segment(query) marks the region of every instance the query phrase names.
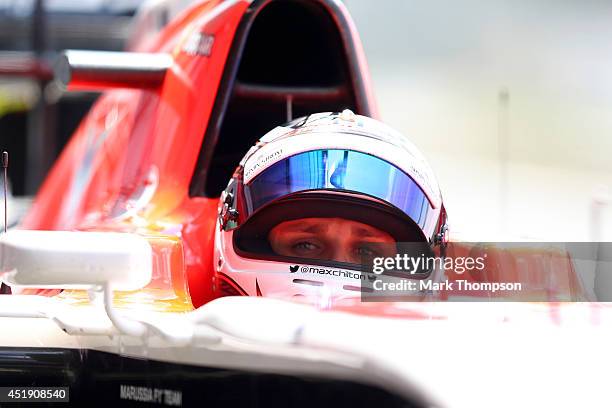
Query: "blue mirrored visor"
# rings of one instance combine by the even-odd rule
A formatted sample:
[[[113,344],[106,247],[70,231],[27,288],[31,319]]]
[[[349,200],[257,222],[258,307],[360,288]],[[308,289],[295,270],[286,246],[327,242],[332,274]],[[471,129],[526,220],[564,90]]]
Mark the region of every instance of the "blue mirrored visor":
[[[328,190],[345,191],[363,194],[382,200],[396,207],[412,219],[423,230],[433,209],[428,199],[422,190],[406,173],[384,160],[362,152],[337,149],[304,152],[284,159],[274,164],[258,175],[245,186],[244,191],[249,215],[265,205],[288,194],[313,190]]]

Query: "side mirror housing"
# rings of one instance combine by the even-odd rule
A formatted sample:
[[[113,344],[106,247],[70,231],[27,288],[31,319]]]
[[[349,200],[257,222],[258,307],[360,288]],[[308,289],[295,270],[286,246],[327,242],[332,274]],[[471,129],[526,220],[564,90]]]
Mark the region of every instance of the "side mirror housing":
[[[2,280],[10,286],[16,285],[39,288],[87,289],[98,286],[109,285],[115,290],[129,291],[144,288],[152,279],[152,250],[150,244],[144,237],[129,233],[107,232],[51,231],[12,230],[0,237],[0,263]]]

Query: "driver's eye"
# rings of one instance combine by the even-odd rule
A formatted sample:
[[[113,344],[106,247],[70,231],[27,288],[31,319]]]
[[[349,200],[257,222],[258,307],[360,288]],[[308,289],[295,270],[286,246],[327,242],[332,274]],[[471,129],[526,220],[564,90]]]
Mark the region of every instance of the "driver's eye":
[[[291,247],[293,251],[299,254],[311,254],[320,252],[321,248],[320,246],[313,242],[309,241],[300,241],[298,242],[293,244]]]
[[[355,249],[355,254],[360,257],[373,257],[378,255],[378,251],[368,246],[360,246]]]

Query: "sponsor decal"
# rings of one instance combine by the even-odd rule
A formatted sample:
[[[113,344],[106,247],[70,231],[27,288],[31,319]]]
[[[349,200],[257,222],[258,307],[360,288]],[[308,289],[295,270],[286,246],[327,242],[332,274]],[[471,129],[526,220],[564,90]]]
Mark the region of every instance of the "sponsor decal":
[[[333,277],[348,278],[363,281],[367,280],[372,281],[376,280],[376,275],[372,273],[364,273],[356,271],[322,267],[321,266],[299,265],[290,265],[289,268],[290,273],[296,273],[298,272],[304,274],[312,274],[323,275]]]
[[[182,392],[177,390],[163,389],[149,387],[128,385],[120,384],[120,399],[125,400],[149,403],[170,406],[182,406]]]
[[[215,39],[213,35],[204,33],[196,32],[198,33],[192,33],[184,44],[182,50],[184,52],[190,55],[194,56],[198,55],[207,57],[211,55],[214,42]]]
[[[283,154],[283,149],[281,148],[276,150],[269,153],[261,153],[256,156],[252,159],[247,160],[245,164],[244,177],[245,181],[250,179],[255,171],[265,166],[269,163],[274,162],[281,158]]]

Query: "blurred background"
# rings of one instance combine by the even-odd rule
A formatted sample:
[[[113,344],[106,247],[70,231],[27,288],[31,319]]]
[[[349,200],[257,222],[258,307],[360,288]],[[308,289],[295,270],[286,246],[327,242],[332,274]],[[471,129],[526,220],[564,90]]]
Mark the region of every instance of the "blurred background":
[[[0,149],[10,151],[9,177],[13,196],[9,202],[9,223],[14,225],[24,213],[50,167],[73,132],[98,95],[94,93],[63,93],[50,84],[52,65],[58,51],[69,48],[82,49],[123,50],[132,28],[133,17],[142,0],[0,0]]]
[[[601,0],[578,1],[574,0],[464,0],[459,4],[450,0],[417,1],[413,0],[347,0],[347,4],[362,37],[383,120],[407,135],[428,157],[440,180],[455,238],[480,241],[507,240],[580,241],[612,241],[612,114],[612,57],[612,2]],[[10,177],[17,204],[11,216],[18,217],[64,144],[97,95],[89,93],[61,94],[48,87],[50,62],[55,52],[64,48],[121,50],[133,40],[160,31],[190,0],[0,0],[0,103],[0,148],[11,151]]]
[[[482,240],[530,239],[556,241],[612,240],[612,41],[612,2],[595,0],[583,1],[561,0],[465,0],[459,3],[450,0],[416,1],[383,0],[375,2],[351,0],[347,3],[359,28],[369,61],[383,119],[409,136],[426,154],[438,175],[451,220],[451,229],[467,239]]]

